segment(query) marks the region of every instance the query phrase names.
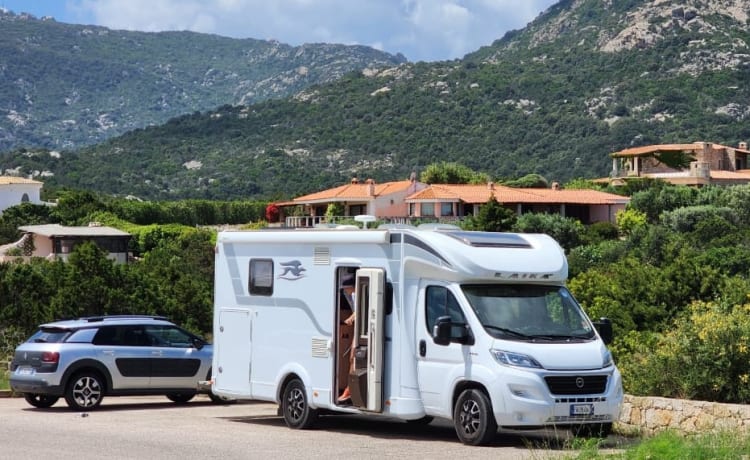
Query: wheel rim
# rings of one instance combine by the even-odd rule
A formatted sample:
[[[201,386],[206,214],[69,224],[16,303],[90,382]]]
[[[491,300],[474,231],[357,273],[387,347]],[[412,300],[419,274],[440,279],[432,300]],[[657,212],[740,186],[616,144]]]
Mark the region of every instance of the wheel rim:
[[[73,398],[80,407],[91,407],[97,404],[101,397],[101,388],[97,379],[89,376],[84,376],[76,381],[72,390]]]
[[[462,404],[460,415],[460,425],[464,433],[469,436],[475,435],[481,429],[481,409],[475,400],[469,399]]]
[[[305,398],[304,394],[302,390],[298,388],[293,388],[289,393],[287,399],[287,410],[291,420],[295,421],[299,421],[302,417],[304,413],[306,404],[305,403]]]

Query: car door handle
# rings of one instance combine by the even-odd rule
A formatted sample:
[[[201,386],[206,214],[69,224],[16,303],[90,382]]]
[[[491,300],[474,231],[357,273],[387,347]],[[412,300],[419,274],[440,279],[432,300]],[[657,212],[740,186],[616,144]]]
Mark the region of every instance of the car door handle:
[[[106,355],[113,355],[115,354],[114,350],[103,350],[102,353]]]
[[[419,345],[419,351],[420,357],[425,357],[426,355],[426,341],[424,340],[420,340]]]

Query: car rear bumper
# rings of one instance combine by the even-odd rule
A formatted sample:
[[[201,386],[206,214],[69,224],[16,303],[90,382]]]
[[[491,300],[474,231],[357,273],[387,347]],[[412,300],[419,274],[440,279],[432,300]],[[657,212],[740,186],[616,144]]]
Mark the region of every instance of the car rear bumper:
[[[38,375],[31,377],[18,376],[12,375],[10,379],[10,386],[13,392],[22,393],[42,394],[58,396],[62,396],[64,391],[63,387],[59,385],[52,385],[42,376]]]

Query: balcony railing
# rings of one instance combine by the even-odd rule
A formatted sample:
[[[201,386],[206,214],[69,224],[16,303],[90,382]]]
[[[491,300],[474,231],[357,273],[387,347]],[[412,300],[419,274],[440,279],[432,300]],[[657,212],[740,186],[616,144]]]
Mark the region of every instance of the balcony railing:
[[[290,216],[285,218],[284,226],[290,228],[311,228],[333,224],[351,224],[355,223],[353,216],[334,216],[330,217],[324,216]],[[367,226],[372,228],[380,224],[399,224],[416,225],[424,223],[457,223],[461,221],[462,217],[452,216],[446,216],[436,217],[378,217],[375,223]]]

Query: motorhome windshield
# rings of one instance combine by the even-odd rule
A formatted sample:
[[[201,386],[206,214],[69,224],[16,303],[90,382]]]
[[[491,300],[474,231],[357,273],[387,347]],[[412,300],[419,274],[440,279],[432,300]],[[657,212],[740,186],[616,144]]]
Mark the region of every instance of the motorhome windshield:
[[[560,286],[516,285],[463,285],[462,289],[471,306],[487,332],[494,337],[509,340],[566,342],[592,340],[596,336],[592,325],[567,289]]]

